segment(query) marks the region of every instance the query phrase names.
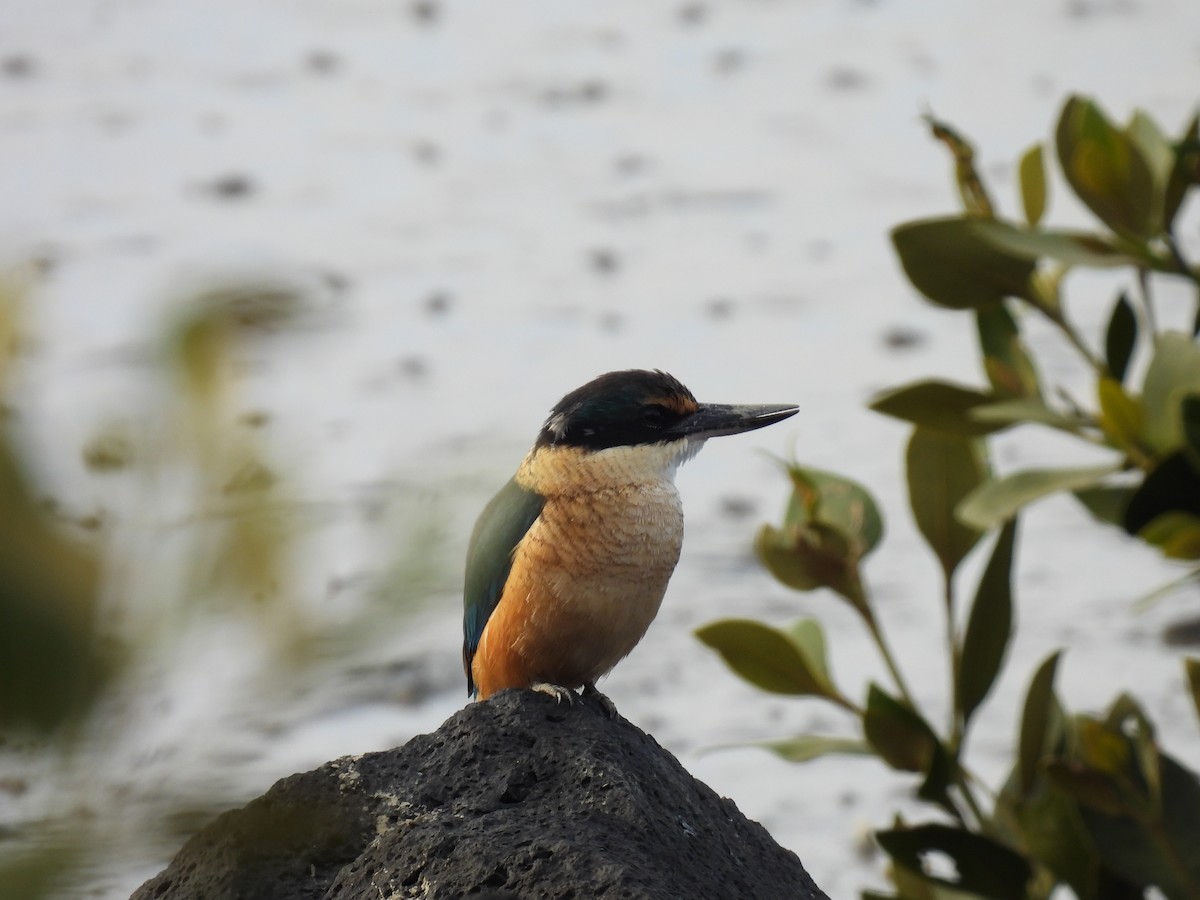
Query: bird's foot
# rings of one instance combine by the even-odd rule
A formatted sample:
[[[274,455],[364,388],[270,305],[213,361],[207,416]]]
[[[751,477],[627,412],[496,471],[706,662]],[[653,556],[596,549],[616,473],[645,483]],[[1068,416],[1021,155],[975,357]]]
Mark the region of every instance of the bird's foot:
[[[553,698],[559,705],[565,701],[569,705],[574,705],[579,699],[577,694],[569,688],[564,686],[547,682],[536,682],[529,686],[531,690],[543,693]]]
[[[619,716],[614,703],[605,695],[597,689],[594,683],[589,682],[583,685],[582,695],[584,698],[593,697],[595,698],[608,719],[615,719]]]

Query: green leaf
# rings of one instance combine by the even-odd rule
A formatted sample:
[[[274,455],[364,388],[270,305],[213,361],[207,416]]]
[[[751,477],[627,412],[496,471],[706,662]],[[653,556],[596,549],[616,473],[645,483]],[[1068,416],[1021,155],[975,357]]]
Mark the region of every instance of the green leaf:
[[[1004,303],[976,311],[976,322],[986,375],[996,394],[1002,397],[1025,398],[1036,398],[1040,396],[1040,387],[1036,370],[1021,340],[1017,323]]]
[[[1097,520],[1105,524],[1120,526],[1123,522],[1126,508],[1135,488],[1129,485],[1100,485],[1073,491],[1074,496]]]
[[[1072,491],[1091,486],[1119,469],[1119,464],[1061,469],[1034,469],[1019,471],[995,480],[986,481],[965,498],[957,510],[958,517],[967,525],[986,530],[1012,517],[1023,507],[1050,494],[1062,491]]]
[[[697,638],[719,653],[728,666],[744,679],[766,691],[793,696],[820,696],[844,704],[844,700],[829,681],[824,658],[823,637],[820,658],[815,660],[788,634],[759,622],[743,619],[725,619],[704,626],[696,631]]]
[[[969,410],[968,415],[977,421],[1002,426],[1026,424],[1040,424],[1072,433],[1076,432],[1082,423],[1047,406],[1041,399],[1031,399],[1004,400],[975,407]]]
[[[1099,424],[1113,445],[1120,449],[1127,450],[1138,447],[1143,432],[1145,417],[1142,405],[1138,399],[1130,396],[1116,379],[1103,375],[1097,382],[1098,399],[1100,409]]]
[[[1163,513],[1139,530],[1138,536],[1147,543],[1157,548],[1169,559],[1191,560],[1200,559],[1200,516],[1184,512],[1172,511]]]
[[[1130,498],[1126,508],[1123,525],[1128,533],[1142,535],[1144,529],[1165,513],[1184,513],[1194,516],[1200,516],[1200,475],[1191,464],[1185,451],[1179,451],[1163,459],[1146,477]]]
[[[1149,165],[1134,142],[1123,132],[1115,128],[1096,104],[1088,99],[1076,96],[1068,100],[1061,114],[1056,133],[1057,148],[1061,166],[1068,182],[1077,195],[1101,221],[1120,234],[1139,239],[1152,237],[1158,233],[1160,221],[1157,215],[1154,181]]]
[[[806,762],[828,755],[845,755],[872,756],[875,752],[866,742],[860,739],[805,734],[786,739],[767,741],[752,745],[762,747],[791,762]]]
[[[782,583],[796,590],[809,591],[824,587],[832,590],[845,599],[862,615],[869,616],[869,609],[858,568],[859,553],[848,542],[846,538],[827,525],[816,521],[806,525],[793,525],[781,530],[765,524],[760,528],[755,543],[755,551],[766,568]]]
[[[1013,611],[1011,578],[1017,518],[1012,518],[1005,523],[979,584],[969,617],[963,641],[957,696],[964,725],[986,697],[1001,669],[1012,631]]]
[[[974,162],[974,149],[970,143],[946,123],[937,120],[927,114],[924,118],[929,126],[933,137],[946,145],[954,157],[956,182],[964,208],[970,214],[977,217],[991,218],[994,214],[993,207],[985,186],[976,169]]]
[[[929,823],[915,827],[876,832],[876,840],[898,865],[915,872],[924,871],[923,857],[932,852],[943,853],[953,861],[958,874],[956,880],[924,874],[931,881],[975,896],[1000,900],[1023,900],[1027,897],[1026,886],[1033,874],[1030,864],[1019,853],[981,834],[938,823]]]
[[[1104,809],[1102,805],[1085,805],[1081,810],[1087,828],[1106,867],[1128,882],[1137,885],[1154,884],[1169,900],[1190,900],[1200,895],[1200,855],[1194,851],[1200,844],[1200,783],[1195,774],[1164,753],[1160,753],[1163,807],[1162,812],[1148,821]]]
[[[1126,294],[1122,291],[1114,307],[1107,327],[1105,343],[1107,367],[1113,378],[1122,383],[1136,343],[1137,333],[1137,320],[1130,302]]]
[[[983,447],[979,439],[959,436],[919,427],[914,430],[907,447],[906,466],[910,505],[919,529],[941,564],[947,582],[959,564],[979,540],[982,532],[964,525],[955,518],[954,511],[960,501],[987,477],[987,467]]]
[[[1187,335],[1174,331],[1163,333],[1157,343],[1145,376],[1142,392],[1146,418],[1145,441],[1156,452],[1170,451],[1180,446],[1184,440],[1180,407],[1182,398],[1189,394],[1200,393],[1200,347]]]
[[[1116,778],[1102,771],[1087,767],[1081,763],[1057,758],[1043,762],[1043,770],[1053,785],[1079,803],[1083,809],[1095,810],[1109,816],[1123,816],[1130,812],[1127,800]]]
[[[916,382],[878,394],[869,405],[871,410],[923,427],[958,435],[981,436],[1000,430],[1009,423],[979,421],[971,414],[975,409],[993,404],[998,399],[995,395],[943,381],[928,380]]]
[[[1185,673],[1187,679],[1193,705],[1198,717],[1200,717],[1200,658],[1194,657],[1188,657],[1184,659]]]
[[[1036,787],[1017,802],[1010,814],[1018,826],[1022,843],[1030,857],[1050,870],[1055,880],[1069,884],[1077,897],[1094,898],[1098,896],[1097,885],[1100,875],[1100,861],[1092,847],[1092,843],[1077,805],[1068,795],[1049,786],[1045,779],[1039,779]],[[1001,802],[1011,799],[1010,791],[1012,786],[1011,780],[1000,797]]]
[[[1155,121],[1139,109],[1134,114],[1126,129],[1126,133],[1145,161],[1150,172],[1154,198],[1153,217],[1154,226],[1158,230],[1165,229],[1163,203],[1168,181],[1171,175],[1175,160],[1174,149]]]
[[[1181,426],[1186,447],[1194,464],[1200,464],[1200,394],[1189,394],[1181,398]]]
[[[1095,268],[1113,268],[1140,264],[1145,257],[1132,255],[1126,247],[1120,246],[1110,238],[1089,232],[1052,229],[1026,229],[1004,221],[980,222],[977,227],[978,235],[1000,251],[1018,258],[1033,260],[1049,258],[1069,266],[1085,266]]]
[[[906,704],[892,697],[872,682],[869,688],[867,705],[863,720],[864,736],[876,753],[891,767],[898,770],[923,773],[929,769],[938,745],[937,737],[927,722]]]
[[[858,482],[831,472],[791,463],[786,467],[793,486],[793,493],[785,518],[787,524],[806,524],[813,522],[828,526],[846,539],[857,559],[865,556],[875,549],[882,538],[884,530],[882,517],[871,494]]]
[[[952,309],[976,309],[996,304],[1008,297],[1031,298],[1030,278],[1036,267],[1036,262],[1027,256],[1005,250],[986,237],[981,229],[989,223],[985,220],[967,217],[951,217],[910,222],[893,229],[892,240],[906,274],[913,286],[935,304]]]
[[[1042,144],[1034,144],[1022,157],[1019,164],[1019,175],[1023,208],[1026,220],[1030,226],[1036,226],[1044,215],[1046,204],[1046,183]]]
[[[1039,770],[1039,763],[1050,751],[1061,729],[1062,714],[1054,692],[1054,683],[1058,664],[1062,651],[1055,651],[1041,663],[1030,682],[1023,709],[1018,743],[1017,766],[1018,781],[1023,795],[1029,795]]]
[[[1200,184],[1200,113],[1196,113],[1190,121],[1183,134],[1173,149],[1174,159],[1171,173],[1165,190],[1163,220],[1165,229],[1170,230],[1188,190]]]

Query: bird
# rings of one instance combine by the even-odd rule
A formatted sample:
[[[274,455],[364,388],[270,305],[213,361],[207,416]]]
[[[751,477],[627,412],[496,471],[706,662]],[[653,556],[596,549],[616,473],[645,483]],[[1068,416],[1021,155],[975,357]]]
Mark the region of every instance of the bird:
[[[678,467],[698,452],[708,438],[751,431],[796,415],[797,405],[735,405],[700,403],[680,381],[663,371],[634,369],[605,373],[568,393],[554,406],[516,472],[481,512],[469,540],[464,580],[463,661],[469,696],[481,701],[506,688],[527,688],[573,703],[582,696],[596,695],[611,718],[616,709],[595,683],[633,650],[655,618],[680,555],[684,526],[682,504],[674,479]]]

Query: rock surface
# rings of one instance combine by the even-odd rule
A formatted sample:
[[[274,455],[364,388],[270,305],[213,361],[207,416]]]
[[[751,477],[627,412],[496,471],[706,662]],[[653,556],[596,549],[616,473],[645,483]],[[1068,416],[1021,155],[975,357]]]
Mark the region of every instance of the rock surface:
[[[745,818],[732,803],[693,778],[654,740],[623,719],[608,719],[593,698],[568,707],[533,691],[506,691],[489,701],[468,705],[433,732],[392,750],[336,760],[313,771],[285,778],[244,808],[224,814],[188,842],[165,871],[138,888],[133,900],[155,898],[389,900],[412,897],[506,900],[622,898],[636,899],[827,900],[794,854],[777,845],[760,825]]]

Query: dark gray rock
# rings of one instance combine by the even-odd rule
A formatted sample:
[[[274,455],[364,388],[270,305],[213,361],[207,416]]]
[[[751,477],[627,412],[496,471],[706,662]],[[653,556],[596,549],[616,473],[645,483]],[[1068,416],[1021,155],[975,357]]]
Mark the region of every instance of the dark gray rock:
[[[433,732],[390,751],[337,759],[313,771],[285,778],[245,808],[224,814],[189,841],[166,870],[140,887],[133,898],[200,898],[212,900],[457,898],[589,900],[596,898],[730,900],[827,900],[795,855],[776,844],[765,830],[686,772],[677,760],[627,720],[606,718],[595,698],[570,706],[531,691],[506,691],[489,701],[469,705]]]

